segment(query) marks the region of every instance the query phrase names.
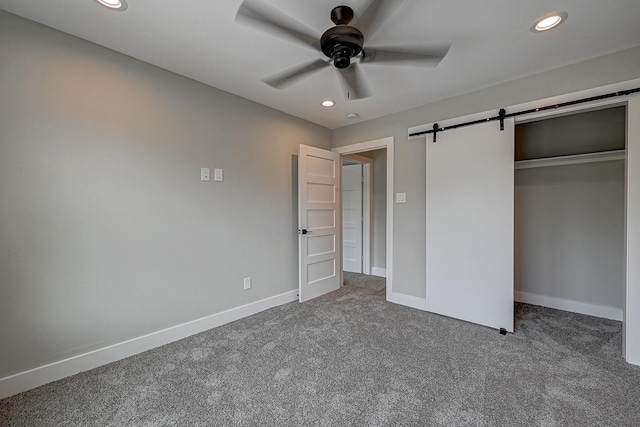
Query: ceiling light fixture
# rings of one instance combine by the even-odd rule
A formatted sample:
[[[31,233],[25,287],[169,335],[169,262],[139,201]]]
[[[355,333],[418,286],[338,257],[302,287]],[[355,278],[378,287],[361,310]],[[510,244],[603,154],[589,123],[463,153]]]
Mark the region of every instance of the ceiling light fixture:
[[[96,0],[98,3],[112,10],[122,11],[126,10],[128,6],[126,2],[126,0]]]
[[[326,100],[321,102],[322,106],[327,107],[331,107],[335,105],[335,101],[331,100]]]
[[[346,114],[346,117],[349,119],[355,119],[359,118],[359,114],[355,112],[350,112]]]
[[[557,12],[545,15],[536,20],[531,27],[531,31],[535,33],[543,32],[551,29],[556,27],[566,20],[569,15],[564,11],[562,12]]]

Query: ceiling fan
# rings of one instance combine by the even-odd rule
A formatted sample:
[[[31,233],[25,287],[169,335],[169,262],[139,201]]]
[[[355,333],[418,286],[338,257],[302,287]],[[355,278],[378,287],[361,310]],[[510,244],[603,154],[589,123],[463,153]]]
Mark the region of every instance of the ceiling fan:
[[[365,46],[365,33],[369,38],[388,17],[383,13],[390,9],[382,6],[393,4],[392,12],[400,2],[395,1],[373,0],[351,27],[350,23],[354,18],[354,12],[351,7],[343,5],[333,8],[330,13],[330,19],[336,25],[326,30],[319,38],[314,32],[282,12],[259,0],[244,0],[237,13],[236,20],[258,27],[277,35],[283,35],[304,45],[312,47],[322,53],[325,57],[301,64],[261,80],[272,87],[282,89],[300,79],[311,75],[333,65],[346,89],[346,96],[348,100],[370,97],[370,92],[360,71],[359,64],[376,63],[380,64],[403,65],[409,64],[433,67],[439,64],[449,50],[449,45],[438,48],[406,49],[393,49]]]

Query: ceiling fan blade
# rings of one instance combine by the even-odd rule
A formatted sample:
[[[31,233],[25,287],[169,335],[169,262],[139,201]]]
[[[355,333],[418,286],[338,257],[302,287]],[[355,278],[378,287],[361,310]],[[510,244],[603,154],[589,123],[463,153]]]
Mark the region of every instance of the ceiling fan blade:
[[[358,62],[353,62],[349,67],[342,69],[337,69],[341,81],[347,93],[347,99],[350,100],[366,98],[370,96],[370,91],[366,82],[358,66]]]
[[[321,59],[317,59],[317,60],[294,67],[262,80],[262,81],[270,86],[278,89],[282,89],[289,86],[299,80],[307,76],[331,65],[330,63]]]
[[[423,49],[416,48],[414,49],[386,49],[371,47],[363,50],[360,60],[361,63],[365,63],[411,65],[433,67],[437,66],[446,55],[450,47],[444,46],[442,47],[434,47]]]
[[[378,0],[372,0],[367,8],[363,13],[356,17],[355,21],[352,25],[360,30],[368,40],[381,28],[388,18],[390,18],[400,7],[406,0],[396,0],[392,1]]]
[[[245,0],[242,3],[236,15],[236,21],[256,26],[273,35],[282,36],[298,41],[307,46],[313,47],[317,50],[320,50],[319,40],[320,36],[300,22],[282,12],[263,2],[252,0]]]

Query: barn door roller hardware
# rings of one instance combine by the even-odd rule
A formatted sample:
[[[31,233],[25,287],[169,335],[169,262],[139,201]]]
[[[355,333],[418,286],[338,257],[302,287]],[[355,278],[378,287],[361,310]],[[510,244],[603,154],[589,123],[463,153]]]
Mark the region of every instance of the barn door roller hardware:
[[[504,131],[504,120],[508,118],[529,114],[541,111],[551,110],[574,105],[596,101],[604,99],[622,96],[626,96],[631,94],[640,92],[640,88],[632,89],[609,93],[602,95],[585,98],[580,99],[557,104],[553,104],[541,107],[507,114],[504,108],[500,109],[498,115],[448,126],[443,127],[439,127],[437,123],[434,124],[432,129],[409,134],[409,138],[429,134],[433,134],[433,142],[436,142],[436,133],[463,127],[493,121],[500,121],[500,130]]]

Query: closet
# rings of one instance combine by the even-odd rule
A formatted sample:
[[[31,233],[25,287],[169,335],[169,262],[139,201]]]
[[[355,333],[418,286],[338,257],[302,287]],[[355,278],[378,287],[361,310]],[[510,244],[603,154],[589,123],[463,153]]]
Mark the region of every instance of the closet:
[[[515,128],[514,245],[514,296],[517,301],[614,319],[622,320],[625,287],[624,260],[626,106],[618,106],[518,124]]]

